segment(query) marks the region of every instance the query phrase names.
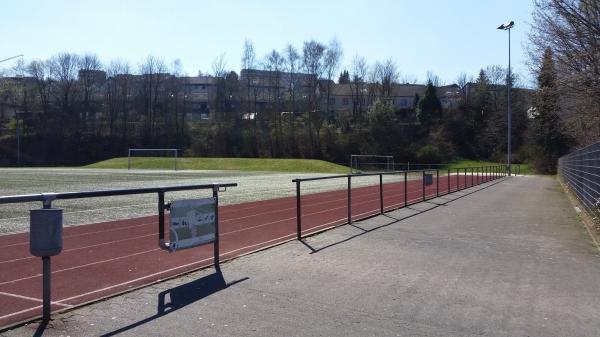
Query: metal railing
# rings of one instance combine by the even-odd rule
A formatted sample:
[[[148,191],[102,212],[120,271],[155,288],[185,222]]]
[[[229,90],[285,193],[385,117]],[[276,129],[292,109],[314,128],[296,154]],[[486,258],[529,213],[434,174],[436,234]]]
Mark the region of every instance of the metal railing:
[[[211,189],[215,200],[215,224],[218,224],[218,195],[222,188],[233,187],[237,186],[237,183],[214,183],[212,184],[169,186],[145,188],[102,190],[78,192],[46,193],[22,195],[0,196],[0,204],[6,204],[30,202],[42,202],[43,209],[50,209],[54,200],[78,199],[87,198],[104,197],[128,195],[149,194],[157,193],[158,199],[158,243],[161,248],[166,248],[164,236],[164,214],[166,206],[164,200],[165,192],[171,192],[191,190],[202,190]],[[43,313],[42,318],[46,321],[50,319],[51,287],[51,271],[50,256],[42,256],[43,267],[42,280],[43,297],[42,301],[43,307]],[[218,225],[215,226],[214,257],[215,268],[219,266],[219,238]]]
[[[596,225],[600,224],[600,142],[570,153],[558,159],[558,172],[559,176],[565,184],[574,194],[591,217]]]
[[[379,177],[378,188],[379,186],[379,209],[377,214],[382,214],[387,211],[405,207],[412,204],[428,200],[493,180],[503,177],[508,175],[507,167],[503,165],[495,165],[493,166],[470,167],[447,169],[410,170],[402,171],[384,172],[360,174],[348,174],[309,178],[299,178],[291,180],[296,184],[296,223],[297,239],[302,240],[302,204],[301,183],[335,179],[347,179],[347,219],[346,224],[351,224],[353,220],[352,211],[352,180],[367,177]],[[403,203],[398,206],[386,210],[384,204],[384,187],[383,178],[386,176],[401,176],[403,183]],[[408,200],[408,184],[411,180],[408,179],[408,175],[412,173],[421,175],[421,179],[422,191],[420,199],[412,200]],[[446,189],[440,192],[440,180],[445,178],[439,174],[446,174]],[[429,195],[426,192],[426,187],[435,185],[435,195],[431,191]],[[452,186],[454,182],[457,186]],[[363,217],[365,218],[376,214]]]

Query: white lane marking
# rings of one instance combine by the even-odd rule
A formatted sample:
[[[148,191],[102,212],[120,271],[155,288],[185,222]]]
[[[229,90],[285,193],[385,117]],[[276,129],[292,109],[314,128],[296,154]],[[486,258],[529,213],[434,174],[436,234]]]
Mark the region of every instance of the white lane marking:
[[[157,234],[155,233],[151,233],[153,234],[149,234],[118,240],[109,241],[101,243],[75,248],[64,250],[61,252],[64,253],[79,250],[92,248],[105,245],[122,242],[126,241],[133,240],[150,236],[154,236]],[[38,258],[34,256],[28,256],[26,257],[18,258],[10,260],[2,261],[0,261],[0,264],[13,262]]]
[[[208,261],[213,260],[213,257],[205,258],[205,259],[175,267],[158,272],[154,273],[121,283],[98,289],[60,300],[57,302],[64,302],[69,301],[96,293],[108,290],[122,286],[156,276],[180,269],[184,268],[198,264]],[[224,256],[232,253],[237,251],[253,247],[271,242],[285,239],[289,237],[292,237],[296,234],[290,234],[280,237],[257,244],[247,246],[228,251],[219,256]]]

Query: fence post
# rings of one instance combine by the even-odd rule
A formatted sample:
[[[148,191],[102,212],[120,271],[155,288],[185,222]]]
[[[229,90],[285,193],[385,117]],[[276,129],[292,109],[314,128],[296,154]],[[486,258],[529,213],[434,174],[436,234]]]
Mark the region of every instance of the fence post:
[[[380,214],[383,214],[384,212],[384,207],[383,192],[383,188],[382,175],[380,172],[379,177],[380,192],[379,190],[380,196]]]
[[[350,224],[352,223],[351,210],[352,210],[351,203],[351,175],[348,175],[348,183],[347,181],[348,187],[348,194],[347,198],[348,204],[348,224]]]
[[[474,169],[475,168],[471,167],[471,187],[475,186],[474,185]]]
[[[219,241],[219,211],[218,213],[219,203],[218,197],[219,185],[217,184],[213,184],[213,197],[215,201],[215,228],[214,251],[214,265],[216,270],[220,272],[220,262]]]
[[[467,182],[467,169],[465,166],[464,171],[465,175],[464,177],[465,183],[464,185],[466,189],[468,187]]]
[[[407,197],[407,176],[408,172],[406,170],[404,173],[404,207],[408,206],[407,205],[408,198]]]
[[[297,218],[297,240],[301,240],[302,236],[301,231],[302,231],[301,224],[301,203],[300,180],[296,180],[296,206],[297,210],[296,214]]]
[[[436,169],[436,197],[439,197],[439,169]]]

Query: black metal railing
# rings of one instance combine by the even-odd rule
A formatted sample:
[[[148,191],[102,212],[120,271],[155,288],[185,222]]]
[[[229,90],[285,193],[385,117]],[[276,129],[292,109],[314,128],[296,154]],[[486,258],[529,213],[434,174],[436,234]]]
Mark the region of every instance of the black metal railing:
[[[353,179],[361,179],[367,177],[378,177],[378,186],[379,210],[373,210],[372,214],[365,217],[383,213],[392,210],[405,207],[411,204],[428,200],[503,177],[508,175],[507,167],[503,165],[496,165],[492,166],[470,167],[450,169],[436,169],[412,170],[358,174],[347,174],[308,178],[300,178],[292,180],[296,185],[296,223],[297,239],[299,240],[303,238],[302,219],[302,194],[301,183],[338,179],[347,179],[347,185],[346,189],[347,199],[347,215],[346,224],[351,224],[353,220],[352,211],[352,185]],[[385,185],[382,179],[386,176],[397,176],[401,178],[403,183],[403,202],[391,208],[386,209],[384,201],[384,189]],[[420,198],[411,200],[408,199],[408,183],[412,180],[418,181],[420,177],[422,194]],[[446,189],[440,191],[440,180],[444,179],[443,174],[446,174]],[[430,191],[427,195],[427,186],[435,186],[435,191]],[[409,174],[417,175],[417,179],[409,179]]]
[[[592,218],[596,225],[600,224],[600,142],[598,142],[559,158],[558,163],[558,172],[559,176],[565,184],[573,193],[577,198],[585,210]]]
[[[222,188],[233,187],[237,186],[237,183],[214,183],[212,184],[169,186],[145,188],[125,189],[102,190],[78,192],[45,193],[22,195],[0,196],[0,204],[7,204],[31,202],[42,202],[43,209],[50,209],[54,200],[78,199],[87,198],[104,197],[128,195],[151,194],[156,193],[158,197],[158,243],[161,248],[167,248],[164,238],[164,214],[166,206],[164,200],[165,193],[170,192],[193,190],[211,190],[215,199],[215,224],[218,224],[218,195]],[[50,256],[42,256],[43,268],[42,282],[43,296],[42,302],[43,306],[43,311],[42,318],[46,321],[50,319],[51,287],[51,271]],[[219,238],[218,225],[215,226],[214,258],[215,268],[219,266]]]

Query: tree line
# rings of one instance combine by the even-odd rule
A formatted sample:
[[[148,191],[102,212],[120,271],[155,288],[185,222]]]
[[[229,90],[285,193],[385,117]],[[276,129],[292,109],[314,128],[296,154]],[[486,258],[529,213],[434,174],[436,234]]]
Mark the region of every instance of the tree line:
[[[458,157],[505,161],[507,130],[507,82],[513,87],[512,114],[513,157],[516,162],[531,161],[541,172],[553,172],[556,158],[573,146],[585,143],[598,136],[599,123],[587,123],[598,119],[598,75],[588,70],[600,69],[593,39],[597,37],[598,4],[585,0],[539,0],[534,18],[540,27],[532,32],[531,66],[538,79],[538,90],[519,89],[517,75],[509,79],[505,67],[487,66],[474,78],[461,73],[456,81],[461,91],[452,107],[442,107],[438,93],[440,78],[429,73],[423,97],[415,96],[412,105],[399,109],[392,102],[393,88],[401,83],[416,83],[414,79],[401,75],[392,59],[370,63],[363,57],[354,55],[348,68],[341,68],[343,49],[335,38],[327,43],[312,40],[303,42],[300,49],[288,43],[282,50],[272,50],[263,57],[257,57],[251,40],[245,42],[240,64],[242,69],[256,69],[268,74],[270,86],[255,85],[251,76],[244,77],[229,69],[223,54],[215,58],[209,74],[216,89],[210,99],[210,119],[199,121],[186,120],[187,105],[180,61],[168,63],[151,55],[136,67],[123,60],[114,60],[104,64],[93,54],[79,55],[64,52],[48,59],[19,64],[14,72],[23,75],[3,78],[0,85],[0,119],[4,117],[0,137],[0,161],[5,165],[15,164],[16,120],[6,117],[11,109],[20,112],[22,156],[25,164],[79,164],[124,154],[131,147],[183,149],[190,156],[288,157],[320,158],[345,164],[350,154],[387,154],[395,156],[397,161],[442,162]],[[571,66],[573,42],[566,38],[561,45],[547,44],[550,32],[562,37],[560,28],[580,38],[579,54],[587,52],[588,57]],[[333,114],[330,108],[332,91],[339,84],[350,87],[350,110]],[[106,81],[99,87],[93,75],[98,71],[106,72]]]

